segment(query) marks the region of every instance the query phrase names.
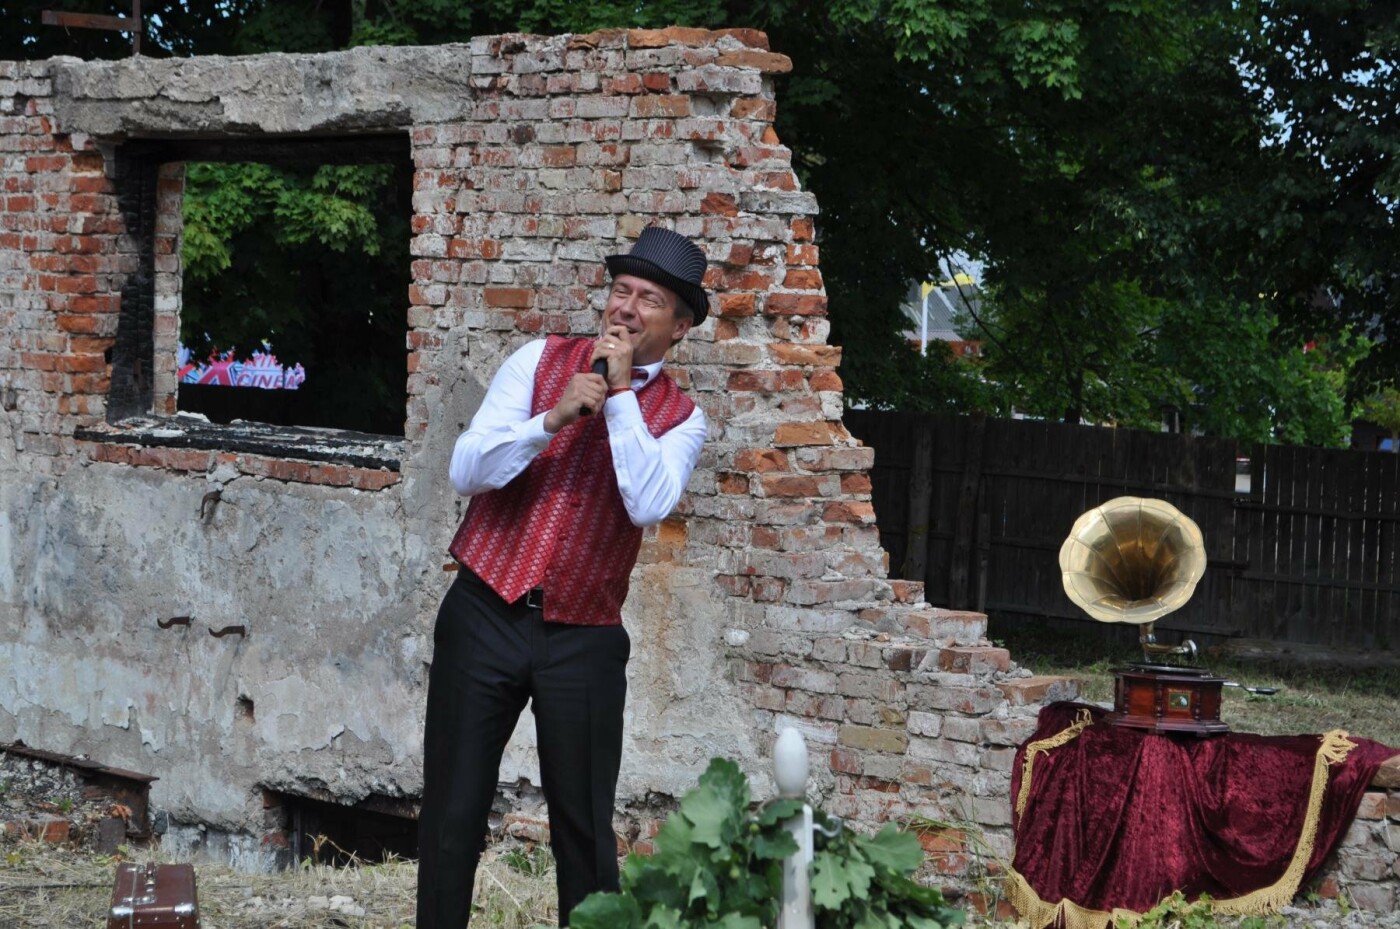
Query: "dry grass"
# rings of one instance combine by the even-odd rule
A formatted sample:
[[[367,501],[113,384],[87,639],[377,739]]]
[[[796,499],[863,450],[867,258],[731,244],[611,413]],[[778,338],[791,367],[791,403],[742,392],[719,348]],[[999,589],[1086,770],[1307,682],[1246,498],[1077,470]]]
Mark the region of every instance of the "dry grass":
[[[202,929],[397,929],[414,925],[415,863],[396,860],[390,863],[339,868],[309,864],[275,874],[246,874],[204,861],[195,866]],[[29,839],[6,837],[0,843],[0,925],[5,929],[68,929],[105,927],[116,867],[121,859],[143,863],[161,856],[136,850],[127,859],[90,854]],[[557,923],[554,877],[546,855],[533,855],[514,848],[501,847],[489,850],[479,871],[473,928],[518,929]]]
[[[1278,689],[1274,696],[1256,696],[1236,688],[1224,688],[1221,717],[1234,731],[1271,735],[1311,734],[1341,728],[1356,736],[1400,747],[1400,671],[1392,664],[1362,669],[1303,667],[1257,660],[1212,659],[1206,663],[1213,673],[1247,686]],[[1040,674],[1060,674],[1079,678],[1087,684],[1082,700],[1112,704],[1113,668],[1141,659],[1140,649],[1107,645],[1097,636],[1042,632],[1023,627],[1006,631],[1004,642],[1014,661]]]

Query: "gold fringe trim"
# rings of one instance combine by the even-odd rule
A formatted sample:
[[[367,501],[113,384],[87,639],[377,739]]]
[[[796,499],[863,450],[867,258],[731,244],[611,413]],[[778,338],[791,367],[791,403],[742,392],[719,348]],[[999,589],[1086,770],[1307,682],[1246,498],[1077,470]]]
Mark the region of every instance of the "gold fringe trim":
[[[1298,843],[1290,863],[1279,880],[1275,884],[1236,898],[1218,901],[1213,904],[1213,910],[1218,913],[1238,915],[1259,915],[1276,912],[1290,903],[1296,894],[1313,851],[1322,807],[1329,779],[1328,766],[1342,763],[1356,744],[1349,740],[1347,731],[1336,729],[1323,734],[1315,759],[1313,775],[1306,812]]]
[[[1346,731],[1337,729],[1323,735],[1316,755],[1306,814],[1297,846],[1288,867],[1275,884],[1232,899],[1210,901],[1213,913],[1228,915],[1264,915],[1277,912],[1294,898],[1314,849],[1318,825],[1328,782],[1328,768],[1343,762],[1355,746]],[[1143,914],[1118,907],[1109,912],[1087,909],[1065,898],[1058,903],[1046,903],[1015,868],[1009,868],[1005,883],[1005,897],[1033,929],[1043,929],[1062,920],[1065,929],[1113,929],[1121,919],[1133,927],[1140,922]],[[1022,795],[1018,800],[1018,814],[1023,810],[1033,751],[1046,751],[1070,741],[1084,728],[1082,717],[1072,726],[1051,738],[1029,745],[1023,773]]]
[[[1093,722],[1092,715],[1088,709],[1081,709],[1073,723],[1057,734],[1029,744],[1024,757],[1020,788],[1016,802],[1015,811],[1018,817],[1023,813],[1029,797],[1034,760],[1038,754],[1044,754],[1067,743],[1075,738]]]
[[[1031,929],[1040,929],[1054,925],[1063,925],[1065,929],[1114,929],[1120,919],[1126,920],[1130,925],[1136,925],[1143,915],[1124,908],[1116,908],[1111,911],[1099,911],[1083,907],[1068,899],[1063,899],[1058,903],[1050,903],[1042,900],[1025,878],[1013,869],[1009,869],[1004,887],[1006,899],[1028,923]]]

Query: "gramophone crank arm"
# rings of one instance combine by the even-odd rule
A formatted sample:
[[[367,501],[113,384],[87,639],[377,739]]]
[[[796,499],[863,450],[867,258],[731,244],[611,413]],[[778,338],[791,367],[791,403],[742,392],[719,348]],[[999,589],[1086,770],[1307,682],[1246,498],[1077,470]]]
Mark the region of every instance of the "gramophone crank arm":
[[[1221,686],[1237,688],[1253,694],[1262,695],[1274,695],[1278,692],[1277,688],[1252,687],[1243,685],[1232,681],[1225,681]]]

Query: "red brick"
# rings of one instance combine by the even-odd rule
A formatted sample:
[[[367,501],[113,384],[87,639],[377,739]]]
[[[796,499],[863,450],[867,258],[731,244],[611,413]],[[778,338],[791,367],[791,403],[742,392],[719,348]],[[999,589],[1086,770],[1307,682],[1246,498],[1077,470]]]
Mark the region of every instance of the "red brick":
[[[511,288],[487,287],[484,291],[484,300],[487,306],[496,307],[519,308],[527,308],[533,306],[534,291],[524,288]]]
[[[120,297],[116,295],[91,295],[89,296],[76,296],[68,300],[64,308],[73,313],[117,313],[120,309]]]
[[[1080,683],[1073,678],[1060,676],[1034,676],[996,684],[1013,706],[1023,706],[1041,701],[1052,695],[1052,691],[1064,691],[1055,697],[1058,699],[1072,699],[1080,691]]]
[[[811,421],[809,422],[788,422],[780,423],[775,432],[774,445],[779,447],[813,445],[830,445],[837,441],[847,439],[849,435],[841,424],[828,421]]]
[[[817,316],[826,314],[828,301],[825,295],[773,293],[765,298],[763,311],[765,315],[800,316]]]
[[[771,497],[812,497],[821,496],[820,488],[817,479],[811,476],[780,474],[766,474],[761,477],[760,482],[765,495]]]
[[[938,665],[941,670],[962,673],[978,674],[993,671],[1007,671],[1010,666],[1009,650],[1003,648],[972,646],[952,646],[941,650],[938,655]]]
[[[842,391],[843,383],[840,377],[833,371],[827,370],[813,371],[809,381],[812,391]]]
[[[752,547],[773,550],[782,548],[782,536],[775,528],[764,526],[756,526],[752,529],[750,538]]]
[[[749,595],[752,582],[749,577],[734,575],[718,575],[714,580],[715,584],[723,591],[730,596],[745,597]]]
[[[637,94],[642,92],[644,86],[642,77],[634,73],[627,73],[618,76],[604,79],[602,85],[604,94]]]
[[[376,491],[399,483],[401,479],[401,473],[385,470],[355,469],[351,475],[351,486],[364,491]]]
[[[447,248],[448,256],[454,258],[477,259],[495,259],[500,257],[501,251],[501,244],[499,240],[487,239],[471,239],[453,238],[448,241]]]
[[[699,28],[674,26],[663,29],[631,29],[627,31],[627,47],[632,48],[658,48],[673,44],[695,47],[708,45],[716,38],[717,34],[709,30]]]
[[[730,340],[737,338],[739,334],[738,325],[733,320],[720,318],[716,322],[714,328],[715,340],[720,342]]]
[[[650,95],[636,98],[632,104],[631,110],[633,115],[640,118],[672,118],[690,116],[690,97],[682,95]]]
[[[830,768],[835,773],[857,776],[861,774],[863,770],[861,752],[843,748],[834,748],[830,754]]]
[[[719,493],[731,495],[749,495],[749,480],[746,475],[734,473],[723,473],[717,476],[717,488]]]
[[[713,34],[716,40],[726,37],[731,38],[746,47],[766,51],[770,49],[767,33],[758,29],[738,27],[720,29]]]
[[[714,214],[732,217],[738,215],[739,211],[737,203],[733,197],[727,194],[717,193],[710,193],[704,197],[701,203],[701,213]]]
[[[807,269],[794,269],[787,272],[782,283],[784,287],[796,290],[819,290],[823,285],[822,277],[820,271]]]
[[[723,317],[748,317],[756,314],[756,296],[752,293],[720,293],[719,298],[719,315]]]
[[[773,101],[759,98],[738,98],[731,106],[729,115],[735,118],[742,119],[752,118],[767,121],[771,121],[776,115]]]
[[[748,244],[735,243],[730,246],[729,252],[723,262],[726,267],[733,268],[741,268],[753,262],[753,246]]]
[[[734,467],[740,470],[758,472],[788,471],[790,467],[788,457],[786,453],[776,449],[742,449],[736,453],[734,460]]]
[[[822,518],[828,522],[842,522],[873,523],[875,519],[874,510],[870,503],[861,501],[855,502],[834,502],[827,504],[823,510]]]
[[[792,70],[792,61],[788,56],[778,53],[747,49],[743,50],[724,51],[719,54],[715,64],[726,67],[751,68],[766,74],[786,74]]]
[[[772,275],[745,266],[733,269],[725,270],[719,274],[717,286],[730,291],[767,291],[774,283]]]
[[[66,372],[92,373],[106,371],[107,363],[102,354],[86,355],[69,354],[61,357],[59,364],[59,370]]]
[[[787,191],[796,191],[798,186],[795,175],[790,171],[781,171],[777,172],[758,172],[755,177],[755,185],[759,187]]]
[[[105,166],[105,161],[100,152],[86,151],[74,153],[71,157],[72,170],[77,173],[103,173]]]
[[[756,392],[773,393],[782,389],[783,372],[776,370],[746,370],[731,372],[727,380],[727,389],[736,392]]]
[[[566,145],[564,146],[548,146],[543,149],[542,162],[546,167],[573,167],[576,162],[576,150],[574,146]]]
[[[25,172],[31,174],[62,171],[70,165],[70,158],[60,155],[49,155],[45,156],[31,156],[26,159],[24,168]]]
[[[895,601],[902,603],[913,603],[922,602],[924,595],[924,582],[898,579],[889,579]]]
[[[868,494],[872,492],[872,486],[870,478],[867,474],[847,474],[842,476],[840,482],[842,492],[848,494]]]
[[[801,345],[781,343],[776,343],[768,345],[768,351],[776,361],[783,364],[812,365],[827,367],[834,367],[839,364],[842,352],[841,346],[819,345]]]

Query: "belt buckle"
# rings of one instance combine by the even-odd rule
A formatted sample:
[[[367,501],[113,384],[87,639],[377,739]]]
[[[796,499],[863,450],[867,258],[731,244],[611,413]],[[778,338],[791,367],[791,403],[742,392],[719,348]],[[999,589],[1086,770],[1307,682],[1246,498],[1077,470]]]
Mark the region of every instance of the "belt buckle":
[[[523,598],[524,605],[530,609],[537,609],[542,610],[544,605],[544,589],[536,587],[527,591]]]

